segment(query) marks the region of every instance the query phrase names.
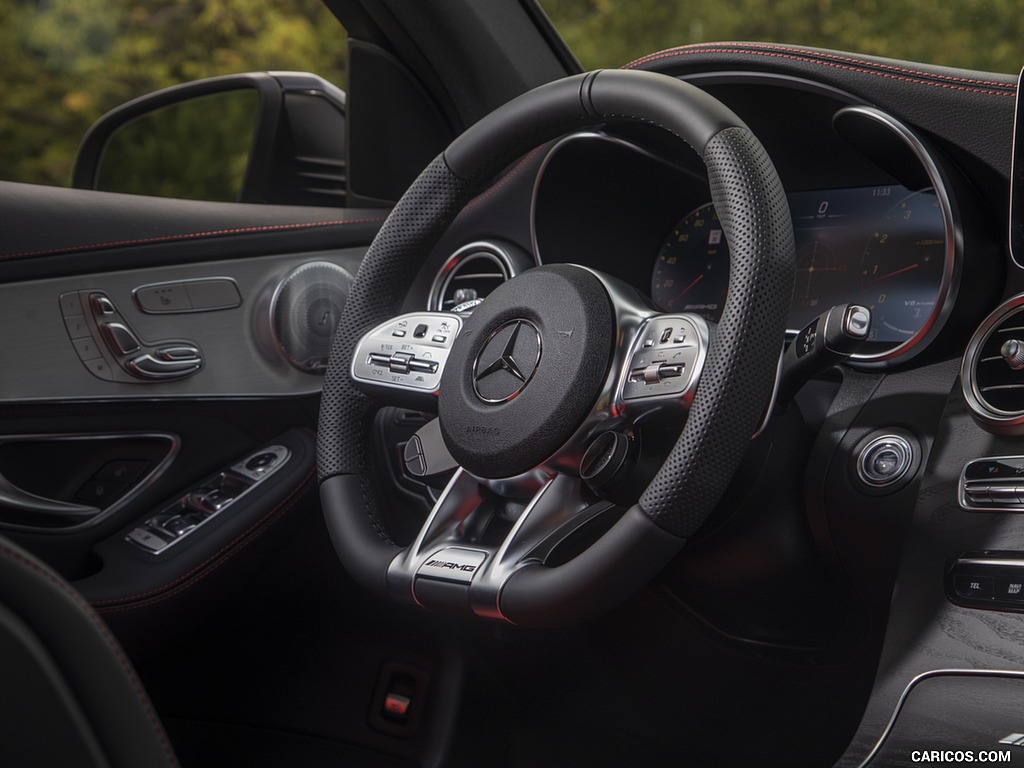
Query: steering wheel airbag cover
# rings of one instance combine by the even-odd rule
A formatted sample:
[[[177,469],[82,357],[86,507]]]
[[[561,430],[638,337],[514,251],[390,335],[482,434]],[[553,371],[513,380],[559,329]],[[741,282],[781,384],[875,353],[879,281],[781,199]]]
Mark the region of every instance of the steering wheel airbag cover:
[[[532,470],[557,451],[579,426],[593,406],[604,381],[612,352],[613,318],[609,299],[599,280],[587,270],[568,265],[552,265],[532,269],[497,288],[469,318],[451,352],[440,385],[439,412],[442,435],[450,453],[463,468],[480,477],[497,478],[512,477]],[[515,374],[500,369],[499,353],[508,348],[508,358],[517,368]],[[539,335],[539,360],[534,364],[535,332]],[[493,382],[507,391],[484,389]],[[517,345],[509,343],[512,331],[518,334]],[[518,361],[512,347],[518,345]]]

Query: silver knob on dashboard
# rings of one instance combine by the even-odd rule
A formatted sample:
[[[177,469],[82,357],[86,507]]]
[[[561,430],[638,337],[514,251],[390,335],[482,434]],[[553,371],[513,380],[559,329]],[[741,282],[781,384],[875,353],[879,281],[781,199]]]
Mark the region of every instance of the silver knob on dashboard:
[[[1014,371],[1018,371],[1024,369],[1024,342],[1014,339],[1010,339],[1003,343],[1000,349],[1000,354],[1009,367]]]

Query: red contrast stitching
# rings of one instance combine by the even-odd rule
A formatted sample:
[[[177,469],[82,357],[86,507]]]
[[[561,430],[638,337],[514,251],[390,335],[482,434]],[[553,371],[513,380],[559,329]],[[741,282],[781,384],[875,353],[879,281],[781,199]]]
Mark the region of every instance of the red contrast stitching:
[[[488,189],[474,198],[465,205],[464,209],[470,208],[482,202],[490,197],[524,169],[543,147],[539,145],[522,158],[511,171]]]
[[[307,489],[315,470],[311,470],[286,498],[246,530],[202,563],[178,578],[162,586],[131,596],[96,601],[92,602],[100,614],[111,614],[154,605],[182,592],[196,584],[218,568],[268,530],[264,527],[239,545],[239,542],[274,516],[288,511]],[[143,604],[126,606],[118,608],[105,608],[100,606],[115,605],[142,600],[179,585],[224,555],[222,559],[193,580],[154,600],[149,600]]]
[[[82,608],[90,621],[99,632],[123,669],[144,711],[151,723],[170,765],[174,767],[178,764],[164,729],[149,700],[133,668],[127,659],[120,645],[113,636],[106,624],[102,621],[84,598],[67,583],[33,561],[0,544],[0,553],[28,568],[44,578]]]
[[[217,236],[260,233],[372,223],[380,223],[384,221],[384,217],[368,218],[260,226],[214,230],[190,233],[174,234],[129,240],[116,241],[6,254],[0,254],[0,260],[75,253],[108,248],[185,241]]]
[[[803,49],[752,43],[748,44],[699,44],[674,48],[639,58],[625,65],[623,69],[633,69],[644,64],[663,59],[706,53],[745,54],[787,59],[854,72],[923,85],[996,96],[1015,96],[1015,87],[1005,83],[973,79],[909,69],[883,63],[860,60],[854,58]],[[991,86],[1008,89],[999,91],[972,87],[967,85]]]

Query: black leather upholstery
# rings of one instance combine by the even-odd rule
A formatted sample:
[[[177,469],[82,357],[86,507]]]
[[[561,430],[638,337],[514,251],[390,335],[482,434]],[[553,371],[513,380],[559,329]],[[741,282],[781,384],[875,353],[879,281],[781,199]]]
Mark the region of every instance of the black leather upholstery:
[[[40,561],[7,540],[0,537],[0,763],[11,768],[52,766],[94,768],[171,768],[178,764],[165,732],[143,688],[123,650],[99,616],[69,584]]]

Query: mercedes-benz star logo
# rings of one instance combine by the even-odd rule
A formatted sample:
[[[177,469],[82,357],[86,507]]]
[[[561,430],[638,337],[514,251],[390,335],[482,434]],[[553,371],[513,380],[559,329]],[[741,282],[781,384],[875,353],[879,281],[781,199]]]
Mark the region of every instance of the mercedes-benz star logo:
[[[488,403],[504,403],[516,397],[529,382],[537,369],[541,355],[541,337],[536,327],[527,320],[517,319],[505,323],[497,328],[478,355],[474,364],[473,375],[474,390],[480,399]]]

